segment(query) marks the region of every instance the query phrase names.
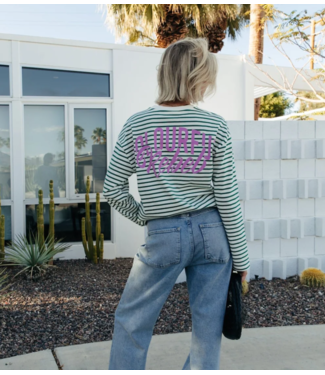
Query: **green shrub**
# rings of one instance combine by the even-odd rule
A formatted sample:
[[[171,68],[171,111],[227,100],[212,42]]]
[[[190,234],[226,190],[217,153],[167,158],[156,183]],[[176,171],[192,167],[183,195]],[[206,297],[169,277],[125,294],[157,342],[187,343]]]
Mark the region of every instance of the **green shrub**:
[[[55,240],[49,234],[42,244],[40,242],[39,234],[31,235],[27,239],[26,235],[20,234],[16,237],[18,239],[5,248],[5,255],[6,265],[14,265],[23,267],[23,269],[17,273],[14,277],[21,273],[30,274],[31,280],[36,275],[40,276],[45,273],[47,268],[56,266],[47,263],[55,255],[68,249],[71,245],[59,243],[62,240]]]

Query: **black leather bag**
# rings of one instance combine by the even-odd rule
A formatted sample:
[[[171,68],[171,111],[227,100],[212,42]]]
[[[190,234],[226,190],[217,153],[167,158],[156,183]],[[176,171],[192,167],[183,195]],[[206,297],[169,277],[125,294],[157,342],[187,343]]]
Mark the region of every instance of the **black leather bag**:
[[[246,318],[246,312],[242,303],[242,289],[241,274],[240,274],[233,270],[230,279],[227,300],[226,309],[224,318],[223,329],[223,335],[227,338],[232,340],[236,340],[240,339],[243,325]]]

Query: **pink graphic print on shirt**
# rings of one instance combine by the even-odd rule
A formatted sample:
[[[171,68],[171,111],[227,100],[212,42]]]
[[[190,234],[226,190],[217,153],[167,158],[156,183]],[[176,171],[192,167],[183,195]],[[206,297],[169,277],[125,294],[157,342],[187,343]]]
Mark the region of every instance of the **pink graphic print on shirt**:
[[[157,127],[154,131],[154,150],[148,143],[148,132],[138,136],[135,141],[136,161],[139,168],[146,168],[148,174],[152,169],[156,177],[159,177],[161,173],[174,173],[178,171],[182,173],[199,173],[205,168],[207,160],[211,159],[211,148],[212,136],[208,136],[203,132],[194,129],[190,130],[184,127],[161,128]],[[192,156],[185,159],[179,156],[182,147],[184,152],[194,154],[194,149],[195,145],[202,145],[202,150],[195,161]],[[170,152],[174,152],[170,158],[165,156],[161,159],[163,150]],[[199,168],[198,166],[201,161],[203,162]],[[188,149],[188,140],[190,140]]]

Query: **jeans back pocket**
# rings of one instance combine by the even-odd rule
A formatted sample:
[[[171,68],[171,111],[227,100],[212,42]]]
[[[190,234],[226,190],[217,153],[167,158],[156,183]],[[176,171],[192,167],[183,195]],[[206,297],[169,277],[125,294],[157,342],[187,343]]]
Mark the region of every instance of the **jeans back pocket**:
[[[214,223],[203,223],[199,224],[200,229],[203,237],[204,249],[204,256],[206,260],[217,263],[227,263],[231,255],[228,240],[223,223],[221,222],[216,222]]]
[[[146,238],[146,243],[140,247],[139,251],[137,255],[139,259],[148,265],[154,267],[159,268],[163,268],[167,267],[171,265],[180,263],[181,250],[180,239],[180,227],[170,227],[172,228],[157,229],[148,231],[148,235]]]

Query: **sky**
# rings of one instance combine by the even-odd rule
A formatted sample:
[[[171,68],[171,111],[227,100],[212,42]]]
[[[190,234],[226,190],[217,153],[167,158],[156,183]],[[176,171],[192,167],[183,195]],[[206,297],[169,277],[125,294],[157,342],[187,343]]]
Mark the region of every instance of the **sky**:
[[[45,5],[31,4],[18,4],[13,5],[0,5],[0,33],[28,35],[59,38],[112,43],[118,43],[119,41],[115,39],[114,32],[104,24],[105,14],[103,10],[99,10],[97,4],[78,4],[74,5],[66,4]],[[249,28],[244,28],[235,42],[228,38],[224,40],[224,47],[220,53],[233,55],[248,54],[249,38]],[[270,65],[289,66],[289,62],[275,50],[266,36],[264,48],[264,63]],[[305,4],[289,5],[275,4],[275,7],[287,13],[293,10],[301,11],[305,9],[311,14],[325,7],[318,4]],[[297,60],[302,57],[302,53],[297,46],[285,49],[295,61],[298,67],[302,65],[304,60]],[[269,27],[271,32],[273,27],[271,23]],[[122,39],[120,42],[124,43],[126,39]]]

